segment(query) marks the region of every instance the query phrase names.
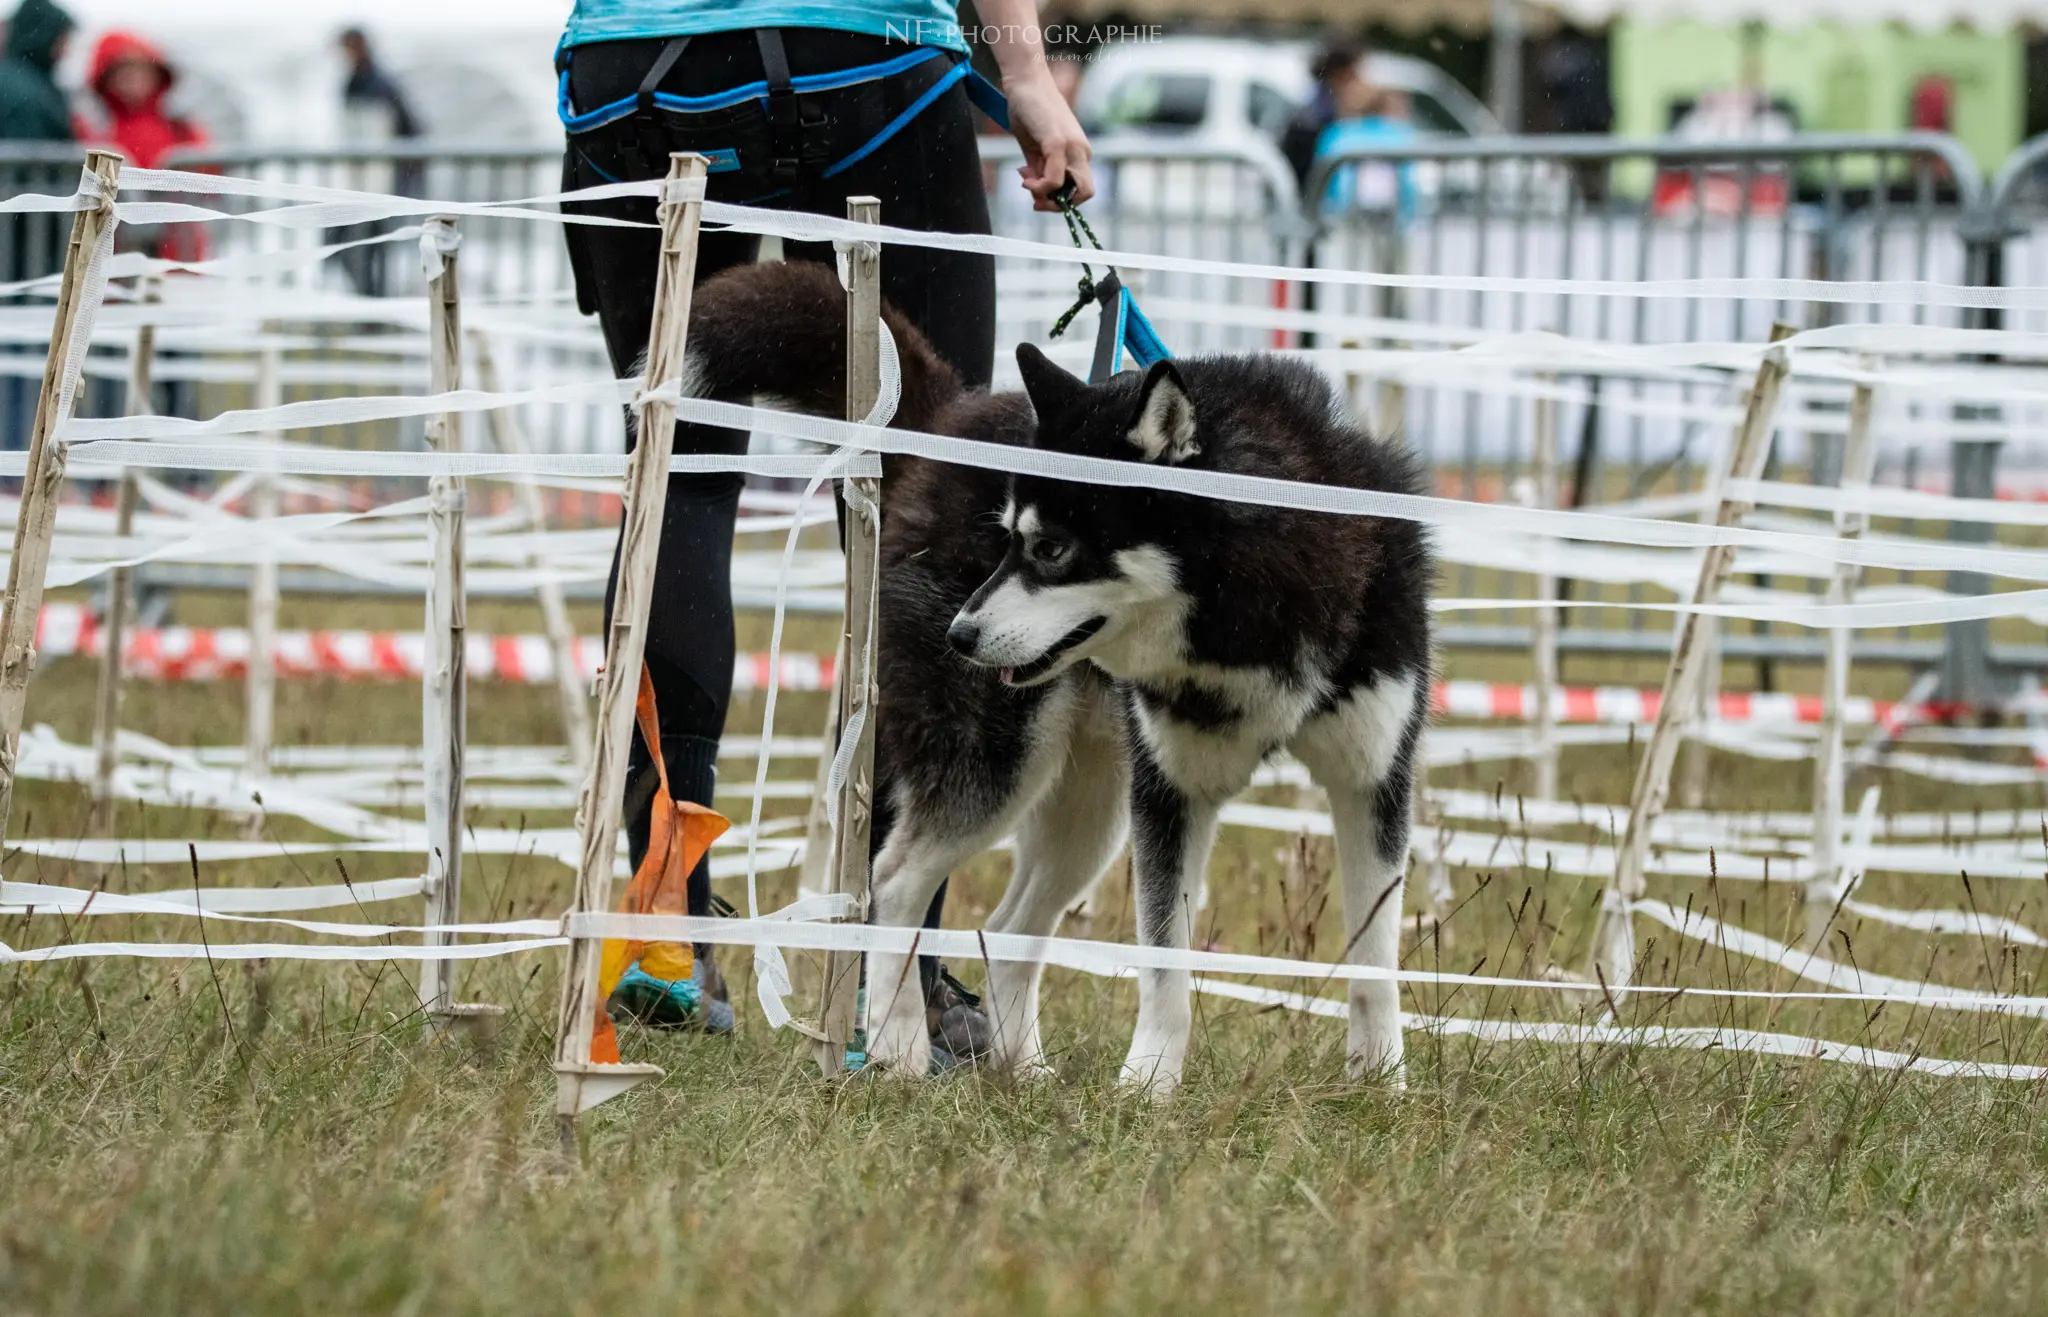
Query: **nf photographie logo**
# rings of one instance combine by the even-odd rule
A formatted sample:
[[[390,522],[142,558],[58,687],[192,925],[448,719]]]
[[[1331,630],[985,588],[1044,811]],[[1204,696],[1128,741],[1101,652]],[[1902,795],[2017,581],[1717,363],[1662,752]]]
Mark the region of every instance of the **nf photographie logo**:
[[[1032,25],[985,25],[964,26],[956,22],[927,19],[888,21],[885,26],[885,39],[914,45],[957,44],[961,43],[987,45],[1027,42],[1035,35],[1044,47],[1089,48],[1107,44],[1156,42],[1162,39],[1163,26],[1155,24],[1119,25],[1076,24]]]

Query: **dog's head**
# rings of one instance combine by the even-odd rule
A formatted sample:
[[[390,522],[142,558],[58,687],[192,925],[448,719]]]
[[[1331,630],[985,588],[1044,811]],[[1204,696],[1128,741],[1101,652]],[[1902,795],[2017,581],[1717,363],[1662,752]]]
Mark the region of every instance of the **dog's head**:
[[[1017,476],[1001,515],[1010,540],[1002,563],[959,612],[947,635],[953,648],[973,663],[1000,669],[1004,683],[1023,687],[1047,681],[1094,654],[1162,642],[1177,629],[1185,604],[1174,534],[1154,492]],[[1160,465],[1185,464],[1201,455],[1201,427],[1182,373],[1170,360],[1157,363],[1141,377],[1129,374],[1092,386],[1053,364],[1035,345],[1019,346],[1018,362],[1037,417],[1036,447],[1041,450]]]

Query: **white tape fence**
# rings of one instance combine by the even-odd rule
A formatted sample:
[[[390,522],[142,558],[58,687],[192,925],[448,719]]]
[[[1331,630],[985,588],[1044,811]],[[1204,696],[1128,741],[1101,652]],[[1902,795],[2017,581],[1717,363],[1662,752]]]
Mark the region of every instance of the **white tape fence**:
[[[1822,579],[1840,562],[1901,572],[1974,571],[2017,582],[2048,582],[2048,551],[1894,535],[1845,540],[1812,529],[1700,525],[1698,501],[1582,512],[1514,507],[1106,463],[880,427],[887,414],[852,423],[682,397],[672,382],[651,392],[600,375],[523,389],[389,392],[227,412],[201,420],[144,416],[73,421],[66,431],[74,478],[100,478],[128,468],[258,472],[304,478],[465,476],[583,483],[616,479],[626,459],[600,454],[358,451],[247,437],[553,405],[607,408],[656,396],[685,418],[780,437],[810,451],[673,460],[672,471],[733,471],[816,486],[833,475],[880,475],[879,455],[912,453],[1001,470],[1357,516],[1405,517],[1436,528],[1452,562],[1672,589],[1707,546],[1736,545],[1740,571]],[[473,959],[562,947],[564,937],[653,936],[767,947],[916,950],[965,959],[1030,959],[1098,975],[1166,965],[1205,974],[1338,982],[1380,972],[1284,958],[837,924],[844,906],[806,898],[777,918],[695,921],[604,914],[440,926],[458,945],[357,942],[421,935],[419,926],[294,919],[288,913],[418,896],[416,878],[273,893],[228,889],[123,895],[8,880],[0,906],[26,913],[220,918],[348,942],[79,942],[0,953],[22,963],[102,956],[330,959]],[[1596,281],[1410,276],[1120,252],[1098,255],[1014,239],[924,234],[833,219],[706,204],[705,221],[792,240],[920,244],[1064,266],[1086,259],[1160,273],[1370,287],[1585,295],[1623,299],[1778,298],[1887,306],[2048,310],[2048,292],[1946,284],[1754,279]],[[260,779],[190,752],[124,736],[121,798],[244,813],[259,789],[264,811],[293,815],[332,833],[336,841],[280,844],[191,839],[17,840],[23,853],[97,864],[245,859],[346,849],[420,855],[427,841],[385,768],[339,752],[327,765],[275,763]],[[159,490],[150,512],[122,539],[103,515],[72,506],[61,516],[51,584],[76,584],[123,564],[287,559],[407,590],[425,583],[420,502],[253,521],[219,502]],[[173,297],[161,311],[115,302],[95,341],[118,342],[149,314],[190,345],[239,354],[289,341],[314,351],[335,341],[264,333],[263,321],[389,323],[401,332],[373,340],[382,363],[302,374],[306,382],[388,385],[424,378],[424,309],[366,299],[285,297],[249,280],[315,267],[358,243],[182,265],[113,259],[112,278],[171,273],[236,285],[236,296]],[[1832,424],[1816,412],[1861,383],[1927,398],[2048,404],[2048,373],[2013,362],[2048,360],[2048,335],[1891,324],[1811,329],[1788,342],[1802,427]],[[1422,381],[1483,373],[1502,394],[1527,401],[1584,397],[1544,376],[1679,379],[1724,389],[1761,360],[1761,344],[1617,345],[1528,333],[1487,335],[1400,321],[1408,350],[1332,349],[1305,354],[1327,369]],[[1693,911],[1643,899],[1630,915],[1821,986],[1813,992],[1633,983],[1628,998],[1850,1002],[2034,1017],[2048,1001],[1870,974]],[[116,212],[129,223],[236,222],[310,234],[348,223],[454,214],[559,224],[558,195],[459,205],[216,176],[128,170],[122,189],[287,202],[238,214],[183,202],[121,202]],[[1416,1027],[1517,1041],[1727,1048],[1945,1075],[2034,1080],[2035,1067],[1930,1058],[1751,1030],[1429,1019]],[[1758,588],[1710,605],[1634,601],[1631,607],[1823,628],[1885,628],[2048,615],[2048,589],[1965,596],[1918,585],[1836,606]],[[1797,850],[1761,819],[1673,815],[1658,822],[1667,845],[1651,872],[1672,879],[1803,881]],[[550,580],[598,580],[609,566],[607,536],[476,522],[471,557],[508,590]],[[754,746],[753,820],[720,845],[714,875],[747,880],[750,912],[757,875],[799,862],[804,842],[761,818],[762,801],[808,799],[809,782],[768,777],[770,757],[824,747],[772,742],[772,723]],[[1515,839],[1498,816],[1496,834],[1448,830],[1433,844],[1455,868],[1607,876],[1612,851],[1584,840]],[[756,555],[751,583],[777,591],[777,625],[793,590],[836,587],[833,565],[797,554],[797,533],[823,518],[800,501],[741,530],[786,535],[783,552]],[[544,753],[470,762],[479,802],[496,799],[561,809],[575,783]],[[1845,897],[1855,916],[1932,936],[1972,936],[2030,948],[2044,941],[2019,919],[1957,910],[1897,910]],[[1885,490],[1861,501],[1875,515],[1926,521],[1962,517],[2023,529],[2048,524],[2044,510]],[[2018,822],[2003,839],[1970,848],[1968,871],[1989,880],[2037,880],[2048,857]],[[1855,865],[1896,874],[1950,875],[1961,857],[1952,848],[1883,841],[1863,844]],[[89,752],[41,732],[24,741],[23,776],[87,781]],[[576,859],[576,831],[477,829],[473,848]],[[483,306],[495,329],[589,344],[559,307]],[[1293,835],[1328,833],[1325,814],[1249,803],[1231,807],[1225,824]],[[1547,993],[1576,989],[1552,979],[1401,970],[1404,984]],[[1735,492],[1789,512],[1829,513],[1846,505],[1834,492],[1766,480]],[[1329,1015],[1334,1001],[1217,981],[1204,991]],[[1534,802],[1543,825],[1614,831],[1614,811]],[[36,307],[0,312],[0,339],[32,343]],[[0,201],[0,213],[76,209],[84,195]],[[1724,427],[1738,412],[1725,400],[1684,406],[1688,419]],[[1533,606],[1528,599],[1440,599],[1443,612]],[[1328,333],[1386,328],[1323,315],[1286,322]],[[1783,737],[1750,739],[1757,753],[1809,754]],[[1915,437],[1959,434],[1922,410]],[[657,185],[634,184],[581,195],[653,195]],[[1872,352],[1896,358],[1875,371],[1860,363]],[[1439,802],[1477,817],[1453,792]],[[406,241],[409,228],[368,241]]]

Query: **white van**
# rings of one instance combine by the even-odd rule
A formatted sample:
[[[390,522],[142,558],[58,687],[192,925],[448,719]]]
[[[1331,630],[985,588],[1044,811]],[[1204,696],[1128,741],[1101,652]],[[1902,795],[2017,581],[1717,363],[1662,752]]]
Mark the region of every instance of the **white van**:
[[[1128,132],[1170,136],[1192,143],[1235,150],[1257,140],[1276,147],[1296,110],[1310,101],[1315,89],[1309,66],[1317,48],[1309,42],[1274,42],[1212,37],[1176,37],[1153,42],[1118,43],[1104,48],[1088,63],[1075,109],[1090,134]],[[1439,68],[1422,60],[1375,52],[1365,58],[1362,74],[1369,83],[1408,94],[1417,131],[1426,136],[1476,137],[1498,134],[1500,125],[1470,92]]]

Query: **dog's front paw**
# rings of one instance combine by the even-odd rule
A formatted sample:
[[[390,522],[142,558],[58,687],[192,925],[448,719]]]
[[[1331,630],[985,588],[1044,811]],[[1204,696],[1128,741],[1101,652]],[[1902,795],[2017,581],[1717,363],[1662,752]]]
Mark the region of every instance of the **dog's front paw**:
[[[1405,1090],[1404,1058],[1405,1042],[1403,1018],[1395,1002],[1377,985],[1370,985],[1363,991],[1354,993],[1351,1003],[1347,1030],[1346,1071],[1348,1079],[1379,1084],[1396,1094]]]
[[[924,1079],[931,1074],[931,1051],[929,1039],[920,1031],[916,1036],[898,1044],[886,1047],[877,1045],[877,1040],[871,1040],[867,1061],[867,1069],[884,1078],[901,1081]]]
[[[1131,1056],[1124,1062],[1119,1079],[1119,1087],[1130,1093],[1146,1097],[1156,1103],[1163,1104],[1173,1100],[1180,1085],[1181,1075],[1179,1065],[1166,1058],[1155,1056]]]
[[[1390,1057],[1383,1049],[1365,1052],[1352,1052],[1347,1059],[1346,1074],[1351,1081],[1377,1085],[1395,1094],[1405,1093],[1407,1086],[1405,1066],[1398,1049]]]
[[[1055,1072],[1035,1038],[1016,1045],[1009,1045],[1009,1040],[999,1034],[991,1059],[993,1069],[1018,1081],[1024,1081],[1052,1077]]]
[[[1046,1083],[1057,1078],[1057,1069],[1041,1057],[1020,1062],[1008,1067],[1007,1072],[1012,1080],[1019,1084]]]
[[[923,1013],[906,1011],[893,1014],[871,1023],[867,1054],[868,1067],[887,1077],[906,1080],[926,1078],[931,1071],[932,1045],[924,1024]]]
[[[1366,1064],[1362,1058],[1353,1057],[1347,1065],[1347,1077],[1355,1082],[1377,1085],[1396,1095],[1404,1094],[1408,1088],[1404,1066],[1401,1062]]]

